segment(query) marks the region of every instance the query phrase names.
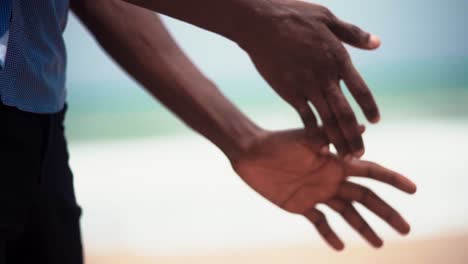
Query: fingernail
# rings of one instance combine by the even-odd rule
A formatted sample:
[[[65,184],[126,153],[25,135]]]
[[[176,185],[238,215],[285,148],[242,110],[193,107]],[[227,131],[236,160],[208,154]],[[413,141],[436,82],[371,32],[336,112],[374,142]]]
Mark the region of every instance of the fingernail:
[[[378,48],[381,44],[381,40],[379,36],[375,35],[372,34],[369,39],[369,48],[374,49]]]
[[[384,242],[382,240],[378,240],[376,244],[375,243],[376,248],[381,248],[383,246]]]
[[[370,120],[370,122],[374,123],[374,124],[378,123],[381,119],[381,118],[379,115],[375,117]]]
[[[337,251],[343,251],[345,249],[345,245],[340,241],[336,248]]]
[[[411,231],[411,226],[407,223],[405,223],[405,225],[401,231],[401,234],[405,236],[406,235],[408,235]]]

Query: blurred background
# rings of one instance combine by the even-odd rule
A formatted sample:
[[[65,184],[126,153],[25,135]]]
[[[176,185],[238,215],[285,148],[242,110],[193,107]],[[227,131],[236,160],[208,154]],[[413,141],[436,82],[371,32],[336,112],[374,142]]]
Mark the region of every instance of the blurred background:
[[[385,1],[355,0],[349,1],[316,1],[325,5],[338,16],[382,37],[383,45],[380,50],[372,52],[349,49],[355,63],[373,91],[380,106],[383,118],[378,126],[368,126],[365,137],[367,151],[365,157],[401,172],[418,183],[419,191],[415,196],[409,196],[378,183],[363,181],[402,213],[412,223],[412,233],[406,237],[401,237],[365,209],[358,207],[387,244],[382,249],[375,252],[335,214],[325,208],[331,224],[348,244],[344,253],[335,253],[323,242],[310,224],[300,217],[288,214],[268,203],[248,188],[233,172],[228,162],[219,150],[187,128],[124,73],[105,55],[75,18],[71,16],[65,36],[69,55],[68,78],[69,107],[67,128],[78,199],[83,208],[82,231],[89,263],[273,263],[423,263],[468,263],[468,174],[468,136],[468,1],[464,0],[404,0]],[[298,115],[272,91],[257,73],[246,54],[233,43],[216,35],[169,18],[163,18],[172,34],[187,53],[235,104],[262,127],[273,129],[286,129],[302,126]],[[361,121],[366,122],[359,110],[355,107]]]

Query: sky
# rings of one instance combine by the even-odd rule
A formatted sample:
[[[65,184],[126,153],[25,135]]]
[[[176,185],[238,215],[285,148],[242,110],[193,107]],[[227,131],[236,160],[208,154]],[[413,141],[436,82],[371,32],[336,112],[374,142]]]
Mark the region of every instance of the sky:
[[[377,0],[351,0],[345,1],[333,0],[323,1],[317,2],[329,7],[336,15],[344,20],[351,22],[369,31],[380,35],[383,40],[383,46],[379,51],[373,52],[361,51],[350,49],[354,61],[358,66],[399,61],[446,60],[468,57],[468,34],[466,29],[468,9],[468,0],[450,0],[446,1],[434,0],[413,0],[409,1],[397,0],[389,1]],[[164,20],[175,38],[187,53],[206,74],[216,81],[241,75],[246,76],[257,75],[248,57],[235,43],[214,34],[173,19],[165,17]],[[68,84],[72,86],[83,81],[103,81],[131,83],[127,76],[107,57],[73,15],[71,14],[65,36],[69,56],[68,73]]]

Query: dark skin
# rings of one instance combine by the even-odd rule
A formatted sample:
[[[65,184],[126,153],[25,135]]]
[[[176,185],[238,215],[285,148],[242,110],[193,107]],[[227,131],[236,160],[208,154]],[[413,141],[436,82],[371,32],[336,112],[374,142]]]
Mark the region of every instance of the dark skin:
[[[398,174],[368,162],[355,160],[345,161],[330,153],[322,153],[322,147],[330,143],[320,129],[271,132],[257,126],[231,103],[192,63],[174,41],[158,17],[150,11],[116,0],[71,0],[72,9],[86,26],[106,52],[125,70],[149,92],[189,126],[215,144],[226,156],[239,176],[257,192],[270,201],[287,211],[305,216],[316,225],[323,237],[336,249],[342,249],[343,245],[328,225],[322,213],[315,209],[317,204],[324,203],[339,212],[373,245],[377,247],[383,245],[381,240],[352,207],[351,201],[361,202],[400,232],[407,233],[410,227],[401,216],[373,193],[361,186],[347,182],[347,175],[369,177],[389,184],[412,194],[416,188],[409,180]],[[358,127],[358,133],[363,133],[363,127]]]
[[[402,175],[374,163],[358,160],[345,161],[332,154],[321,154],[310,142],[304,129],[278,132],[263,132],[256,144],[252,146],[246,154],[236,159],[231,161],[234,169],[242,179],[256,191],[268,200],[286,211],[304,216],[313,223],[323,238],[335,249],[339,250],[343,249],[344,245],[328,224],[324,214],[315,208],[319,204],[325,204],[342,215],[345,220],[364,238],[374,247],[381,247],[383,242],[354,207],[351,203],[356,202],[360,203],[385,221],[396,230],[402,234],[409,233],[410,227],[406,220],[394,209],[369,189],[358,184],[353,183],[348,180],[349,176],[364,177],[385,183],[411,194],[416,192],[416,185]]]
[[[313,133],[318,127],[318,121],[309,104],[310,102],[315,107],[320,116],[326,135],[342,157],[348,156],[361,157],[365,150],[357,119],[340,87],[340,81],[344,81],[369,121],[376,123],[380,118],[379,110],[373,97],[365,82],[353,65],[343,43],[349,44],[355,47],[368,50],[377,49],[380,45],[379,39],[355,26],[342,21],[336,17],[326,7],[297,0],[202,0],[195,1],[181,0],[166,1],[162,0],[126,0],[126,1],[187,22],[227,37],[235,42],[246,51],[262,76],[283,99],[296,109],[309,133]]]
[[[340,87],[340,80],[344,81],[370,121],[376,123],[379,119],[379,112],[376,104],[366,84],[354,66],[342,42],[348,43],[363,49],[373,49],[379,46],[378,40],[370,40],[371,36],[358,28],[340,21],[327,9],[319,5],[298,1],[281,1],[289,17],[275,27],[276,34],[266,35],[258,42],[247,41],[241,44],[250,56],[260,73],[280,96],[297,110],[306,128],[312,131],[317,127],[317,120],[308,103],[312,103],[319,114],[329,140],[333,143],[339,154],[345,155],[352,152],[357,157],[361,157],[364,153],[364,144],[358,128],[358,122],[351,108]],[[292,39],[291,36],[303,36],[298,39]]]

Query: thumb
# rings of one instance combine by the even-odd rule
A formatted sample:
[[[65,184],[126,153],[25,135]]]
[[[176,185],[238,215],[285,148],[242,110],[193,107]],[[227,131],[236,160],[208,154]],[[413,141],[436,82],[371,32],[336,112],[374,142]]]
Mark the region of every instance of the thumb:
[[[380,38],[376,35],[371,34],[352,24],[343,21],[339,19],[335,19],[329,26],[330,30],[342,41],[357,48],[371,50],[377,49],[381,44]]]

